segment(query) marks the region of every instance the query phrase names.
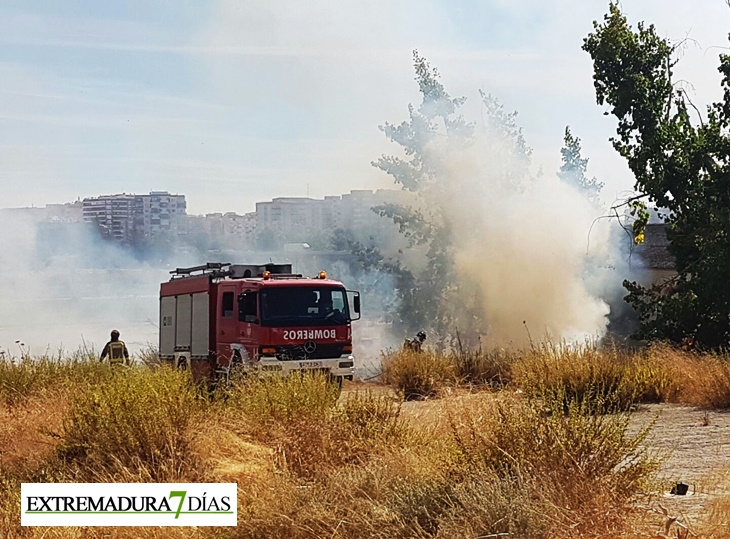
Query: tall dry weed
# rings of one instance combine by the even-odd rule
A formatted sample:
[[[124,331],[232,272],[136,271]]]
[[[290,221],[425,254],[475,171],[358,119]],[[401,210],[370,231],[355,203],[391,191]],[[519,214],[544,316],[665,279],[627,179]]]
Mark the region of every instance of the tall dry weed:
[[[480,348],[476,350],[469,350],[461,348],[447,355],[455,367],[455,375],[460,384],[464,385],[481,387],[485,386],[494,389],[501,389],[509,383],[512,377],[512,366],[517,357],[517,353],[502,349],[484,350]]]
[[[624,508],[631,495],[640,490],[658,465],[642,448],[651,424],[632,436],[628,434],[629,413],[595,414],[594,402],[571,400],[566,414],[561,410],[566,400],[564,396],[556,395],[549,399],[539,402],[510,397],[490,401],[470,401],[464,409],[455,408],[450,410],[451,439],[456,449],[455,474],[468,483],[475,476],[491,474],[523,493],[519,498],[531,500],[524,509],[523,522],[531,522],[526,516],[538,506],[554,520],[554,529],[567,533],[570,529],[588,531],[591,511],[604,512],[607,507]],[[492,531],[533,535],[535,530],[513,528]],[[583,507],[585,511],[574,511],[575,507]]]
[[[91,385],[71,396],[70,407],[61,435],[63,440],[58,449],[58,457],[78,469],[80,474],[90,479],[118,477],[129,480],[166,481],[194,477],[200,467],[191,451],[193,421],[199,408],[200,401],[187,373],[166,368],[151,370],[144,368],[117,369],[103,383]]]
[[[587,481],[596,484],[605,481],[616,483],[616,487],[631,491],[651,468],[652,462],[640,448],[649,431],[645,429],[630,437],[627,432],[630,414],[622,413],[603,415],[594,413],[594,404],[586,401],[571,401],[566,414],[561,413],[566,398],[557,394],[552,400],[536,401],[508,398],[485,402],[470,403],[468,412],[463,410],[450,414],[451,435],[465,466],[482,466],[503,474],[526,474],[533,477],[562,477],[565,484],[585,485]]]
[[[109,366],[101,363],[87,351],[80,350],[70,356],[64,356],[62,349],[57,356],[46,355],[38,357],[7,358],[0,361],[0,402],[10,405],[20,403],[29,397],[53,390],[71,389],[79,383],[95,383],[109,375]]]
[[[667,384],[666,401],[709,408],[722,409],[730,408],[730,356],[726,353],[702,353],[692,352],[664,344],[658,344],[651,347],[648,353],[647,364],[658,366],[664,370],[671,381]]]
[[[641,397],[641,391],[629,374],[632,358],[629,354],[616,348],[605,350],[600,349],[594,344],[574,345],[546,342],[525,351],[513,366],[514,383],[530,397],[541,398],[555,402],[558,397],[564,399],[561,408],[567,410],[571,402],[586,403],[593,402],[603,408],[627,410]],[[604,411],[598,408],[594,411]]]
[[[240,414],[252,425],[264,426],[268,423],[286,421],[302,418],[325,417],[335,405],[341,390],[325,376],[318,373],[309,373],[299,374],[295,373],[289,376],[267,375],[235,376],[227,388],[223,388],[217,396],[223,400],[225,410],[229,413]]]
[[[258,487],[256,496],[246,496],[242,510],[246,515],[236,531],[237,537],[257,537],[438,538],[489,537],[498,534],[527,538],[570,537],[605,537],[621,528],[624,515],[630,511],[628,498],[651,472],[653,463],[637,447],[642,436],[625,436],[625,415],[598,416],[576,408],[571,416],[551,415],[519,398],[495,402],[491,395],[481,394],[467,400],[455,400],[449,410],[452,426],[447,431],[427,432],[426,438],[411,435],[383,436],[393,416],[379,412],[365,414],[382,427],[360,431],[371,444],[362,459],[321,462],[316,474],[271,475],[270,489]],[[316,445],[310,437],[311,447],[318,449],[321,460],[333,454],[334,446]],[[359,411],[354,424],[363,423]]]
[[[135,356],[136,360],[145,365],[152,368],[156,368],[162,365],[159,354],[159,349],[157,345],[150,343],[148,343],[139,350]]]
[[[228,418],[238,417],[238,428],[260,443],[273,447],[276,464],[280,470],[305,478],[312,478],[335,466],[363,463],[373,453],[408,436],[408,430],[399,417],[399,406],[386,396],[365,393],[349,394],[338,403],[339,389],[324,376],[314,375],[278,377],[248,377],[238,380],[235,387],[217,406],[223,407]]]
[[[228,530],[187,530],[197,537],[463,538],[508,533],[510,537],[622,537],[621,527],[630,509],[627,498],[639,489],[652,469],[652,462],[638,447],[640,436],[626,435],[627,416],[608,405],[614,401],[602,392],[582,391],[588,398],[569,399],[558,391],[542,393],[546,400],[514,397],[510,392],[477,394],[427,403],[398,403],[388,396],[365,392],[342,395],[324,377],[248,378],[234,380],[231,387],[203,400],[184,374],[164,368],[151,370],[140,368],[109,375],[90,384],[71,375],[68,387],[74,387],[58,454],[61,458],[33,464],[33,469],[0,470],[0,486],[15,492],[21,480],[56,480],[236,480],[239,484],[239,527]],[[429,377],[421,371],[429,362],[409,363],[408,368],[432,395],[460,379],[459,372],[475,373],[471,381],[492,379],[491,365],[512,369],[518,359],[499,355],[480,364],[482,356],[473,356],[460,368],[456,358],[433,358],[441,375]],[[410,408],[425,407],[450,419],[432,426],[404,419]],[[15,498],[0,502],[0,532],[11,537],[25,532],[3,513],[14,509]],[[123,530],[97,530],[100,536],[165,537],[160,530],[135,529],[130,535]],[[601,378],[605,371],[589,364],[577,370],[582,379]],[[55,530],[47,536],[68,537],[84,533],[76,530]],[[632,361],[626,360],[623,377],[630,376]],[[611,415],[594,414],[597,403]]]
[[[421,400],[435,396],[443,389],[457,384],[457,368],[452,359],[447,356],[431,351],[418,352],[409,350],[403,350],[386,354],[382,360],[382,378],[383,382],[392,386],[406,400]]]
[[[699,527],[698,536],[708,539],[730,539],[730,496],[724,495],[711,501],[705,512],[703,524]]]

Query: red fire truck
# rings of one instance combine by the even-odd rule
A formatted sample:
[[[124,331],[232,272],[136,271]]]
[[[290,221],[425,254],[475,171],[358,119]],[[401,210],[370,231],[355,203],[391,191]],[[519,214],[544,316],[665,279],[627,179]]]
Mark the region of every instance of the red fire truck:
[[[360,297],[358,292],[347,290],[341,282],[327,278],[326,272],[322,271],[313,279],[292,273],[292,264],[243,265],[217,262],[172,271],[170,280],[161,284],[160,299],[160,358],[178,367],[190,369],[195,380],[226,377],[235,366],[248,370],[273,371],[282,373],[305,370],[319,370],[339,381],[352,378],[354,373],[351,321],[360,317]],[[348,299],[352,297],[352,313]]]

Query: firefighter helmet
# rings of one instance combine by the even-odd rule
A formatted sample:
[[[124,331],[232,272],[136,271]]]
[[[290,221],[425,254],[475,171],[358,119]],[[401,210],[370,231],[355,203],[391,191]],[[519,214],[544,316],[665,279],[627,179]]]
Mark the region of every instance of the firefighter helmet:
[[[111,337],[112,339],[119,338],[120,334],[121,333],[117,330],[115,329],[111,331]]]

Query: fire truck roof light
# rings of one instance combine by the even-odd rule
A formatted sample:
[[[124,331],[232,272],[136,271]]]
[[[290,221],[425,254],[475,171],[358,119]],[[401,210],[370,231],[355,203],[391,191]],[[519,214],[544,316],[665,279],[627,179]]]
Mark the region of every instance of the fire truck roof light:
[[[319,279],[325,279],[327,278],[327,274],[326,271],[323,270],[319,272]]]
[[[270,271],[264,271],[262,276],[264,280],[267,280],[271,278],[271,274]]]

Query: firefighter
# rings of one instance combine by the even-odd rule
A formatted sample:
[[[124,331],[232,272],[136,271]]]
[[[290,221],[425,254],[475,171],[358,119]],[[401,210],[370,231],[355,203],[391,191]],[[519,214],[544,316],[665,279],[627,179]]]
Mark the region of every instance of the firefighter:
[[[423,331],[419,331],[413,339],[406,339],[404,343],[404,350],[410,350],[416,352],[421,352],[422,350],[423,344],[426,339],[426,333]]]
[[[332,317],[334,313],[333,308],[333,303],[330,295],[328,294],[322,293],[321,297],[318,303],[318,312],[321,318],[328,318]]]
[[[331,319],[336,322],[341,322],[343,313],[340,309],[334,307],[333,299],[330,292],[325,294],[323,294],[318,304],[318,311],[321,318],[327,319]]]
[[[111,365],[129,365],[129,354],[125,343],[119,339],[120,333],[116,329],[111,331],[111,339],[105,346],[101,354],[100,360],[103,361],[108,356]]]

